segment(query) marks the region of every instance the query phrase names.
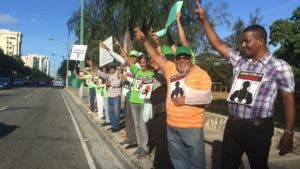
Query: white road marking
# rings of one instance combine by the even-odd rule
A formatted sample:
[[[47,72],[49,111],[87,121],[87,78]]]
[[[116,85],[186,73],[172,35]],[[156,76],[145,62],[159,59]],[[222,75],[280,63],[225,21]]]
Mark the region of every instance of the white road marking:
[[[1,108],[0,107],[0,111],[6,110],[5,109],[9,106],[5,106]]]
[[[24,97],[26,99],[30,97],[31,95],[32,94],[28,94],[28,95]]]
[[[87,145],[84,140],[80,131],[78,125],[72,112],[68,104],[67,103],[65,98],[63,94],[62,95],[62,91],[60,91],[61,94],[63,98],[69,112],[71,116],[71,118],[75,127],[76,130],[81,143],[83,149],[86,157],[87,159],[88,164],[90,168],[91,169],[96,169],[96,168],[95,164],[87,147]]]

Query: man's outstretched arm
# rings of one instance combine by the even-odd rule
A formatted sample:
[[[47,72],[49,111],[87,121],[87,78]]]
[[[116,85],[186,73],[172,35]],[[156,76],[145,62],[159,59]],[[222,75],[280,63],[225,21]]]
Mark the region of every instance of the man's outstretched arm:
[[[142,42],[147,51],[147,52],[153,59],[161,68],[165,73],[166,67],[166,60],[164,60],[162,56],[159,53],[151,44],[148,40],[143,32],[137,27],[135,29],[134,27],[135,34],[135,38],[141,42]]]
[[[204,29],[209,40],[214,49],[218,51],[223,57],[227,58],[229,53],[228,46],[226,45],[222,41],[218,36],[211,25],[207,18],[204,10],[198,1],[199,0],[195,0],[196,4],[197,4],[197,8],[195,12],[200,21],[203,25]]]

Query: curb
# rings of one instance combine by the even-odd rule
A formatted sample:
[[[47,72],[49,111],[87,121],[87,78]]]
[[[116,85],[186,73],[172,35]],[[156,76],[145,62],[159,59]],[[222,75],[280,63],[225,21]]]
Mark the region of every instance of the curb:
[[[101,122],[105,122],[104,121],[98,122],[93,121],[93,119],[92,115],[86,114],[86,115],[89,119],[95,126],[94,127],[104,136],[104,140],[105,139],[126,159],[127,163],[131,164],[132,165],[136,168],[139,169],[148,169],[152,167],[153,163],[153,158],[148,156],[144,159],[140,160],[136,158],[133,154],[133,153],[135,149],[130,150],[126,150],[123,146],[119,144],[120,142],[117,135],[115,135],[119,133],[113,134],[108,131],[108,128],[110,127],[102,127],[100,126]],[[77,96],[71,91],[69,89],[65,88],[67,92],[75,102],[83,111],[87,112],[90,110],[89,109],[82,99]]]

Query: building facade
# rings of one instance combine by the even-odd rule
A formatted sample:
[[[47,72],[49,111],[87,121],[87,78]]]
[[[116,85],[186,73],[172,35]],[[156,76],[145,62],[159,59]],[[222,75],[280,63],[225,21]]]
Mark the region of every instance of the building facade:
[[[48,56],[35,54],[28,54],[30,55],[22,56],[21,58],[23,61],[25,66],[27,66],[33,69],[35,68],[48,75],[50,75],[50,62]]]
[[[22,33],[20,32],[16,32],[5,29],[0,29],[0,48],[3,50],[4,54],[11,56],[20,56],[21,54],[22,37]]]

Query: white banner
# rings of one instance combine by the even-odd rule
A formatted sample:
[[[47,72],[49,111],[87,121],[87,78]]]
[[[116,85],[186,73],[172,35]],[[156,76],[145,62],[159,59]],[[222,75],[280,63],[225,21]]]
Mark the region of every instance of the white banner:
[[[113,58],[109,52],[105,49],[100,47],[99,50],[99,67],[101,67],[109,63],[113,62]],[[112,52],[113,50],[113,41],[112,36],[110,37],[103,42]]]
[[[73,45],[72,51],[71,53],[70,60],[84,61],[85,60],[85,56],[87,48],[87,45]]]

